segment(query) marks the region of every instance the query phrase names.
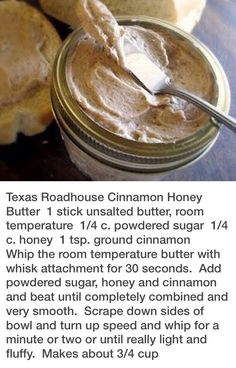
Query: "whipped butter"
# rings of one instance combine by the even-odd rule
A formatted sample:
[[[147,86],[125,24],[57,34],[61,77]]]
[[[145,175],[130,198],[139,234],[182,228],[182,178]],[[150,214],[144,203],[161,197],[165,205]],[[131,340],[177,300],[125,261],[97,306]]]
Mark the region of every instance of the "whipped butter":
[[[48,77],[49,71],[49,66],[48,62],[43,55],[41,51],[43,48],[47,35],[45,35],[39,22],[35,21],[34,17],[24,16],[24,14],[16,17],[16,11],[9,9],[7,12],[4,7],[0,7],[0,57],[0,106],[12,104],[26,97],[37,87],[41,84],[49,83]]]
[[[78,10],[84,28],[87,33],[81,36],[67,63],[67,80],[73,96],[88,115],[92,119],[105,128],[125,138],[137,141],[151,143],[169,143],[186,137],[194,133],[208,121],[208,117],[198,109],[176,97],[164,96],[153,96],[136,84],[125,68],[125,57],[122,47],[124,37],[131,38],[142,52],[152,61],[162,68],[178,86],[184,88],[206,99],[210,99],[212,95],[213,83],[208,67],[196,51],[190,49],[188,43],[179,38],[175,38],[166,31],[156,32],[136,26],[119,27],[113,16],[101,2],[93,0],[82,0],[79,4]]]
[[[107,53],[111,55],[119,64],[123,64],[124,60],[124,56],[122,46],[122,42],[124,34],[124,29],[120,27],[112,14],[106,6],[102,2],[95,0],[79,0],[77,7],[77,13],[80,20],[82,26],[84,30],[98,41],[98,43],[104,47]]]

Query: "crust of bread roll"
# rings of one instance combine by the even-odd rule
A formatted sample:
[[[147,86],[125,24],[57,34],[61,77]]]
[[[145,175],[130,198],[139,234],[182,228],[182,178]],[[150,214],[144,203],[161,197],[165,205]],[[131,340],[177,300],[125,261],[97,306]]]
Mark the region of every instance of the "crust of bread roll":
[[[78,0],[66,0],[68,1],[62,0],[40,0],[40,4],[44,12],[49,15],[69,25],[73,28],[77,28],[79,23],[78,17],[75,10]]]
[[[205,8],[207,0],[174,0],[175,4],[176,11],[177,17],[176,25],[184,30],[190,33],[199,21]]]
[[[47,62],[49,66],[47,83],[37,85],[28,93],[15,101],[0,105],[0,144],[4,145],[14,143],[17,139],[18,133],[22,133],[27,136],[31,136],[43,132],[51,122],[53,120],[53,116],[51,108],[50,93],[50,83],[52,66],[57,51],[60,46],[61,42],[60,38],[57,32],[45,16],[36,9],[25,3],[12,0],[6,0],[4,1],[0,1],[0,8],[2,15],[5,11],[13,12],[17,23],[17,18],[20,17],[26,21],[30,19],[41,28],[46,38],[40,51]],[[25,34],[23,37],[27,37]]]
[[[148,1],[140,0],[103,0],[103,3],[116,15],[146,15],[166,20],[173,23],[183,29],[189,32],[191,31],[199,20],[206,4],[206,0],[146,0]],[[76,5],[79,0],[67,0],[66,2],[63,0],[40,0],[41,7],[46,13],[69,25],[73,28],[78,27],[80,23],[76,13]]]

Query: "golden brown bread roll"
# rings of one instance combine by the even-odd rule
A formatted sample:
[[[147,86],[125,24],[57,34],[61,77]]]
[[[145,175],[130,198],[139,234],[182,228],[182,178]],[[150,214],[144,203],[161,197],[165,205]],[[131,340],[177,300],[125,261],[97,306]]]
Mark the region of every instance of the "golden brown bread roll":
[[[155,17],[169,21],[186,30],[187,31],[191,31],[199,20],[206,4],[206,0],[131,0],[103,0],[103,3],[116,15],[143,15]],[[76,5],[79,0],[40,0],[41,6],[45,12],[61,21],[66,23],[75,28],[79,26],[79,20],[76,13]]]
[[[12,0],[0,1],[0,37],[1,41],[0,48],[0,144],[9,144],[16,141],[18,132],[30,136],[39,133],[45,130],[53,119],[50,102],[50,84],[53,60],[61,42],[57,32],[44,15],[36,9],[25,3]]]

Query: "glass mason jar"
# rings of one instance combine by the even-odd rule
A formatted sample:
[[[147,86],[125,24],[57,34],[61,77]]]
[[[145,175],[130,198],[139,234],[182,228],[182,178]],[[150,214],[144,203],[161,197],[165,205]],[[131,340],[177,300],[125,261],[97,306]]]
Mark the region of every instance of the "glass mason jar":
[[[220,132],[220,126],[214,119],[210,118],[206,125],[191,135],[174,143],[143,143],[130,140],[117,135],[105,129],[89,118],[72,96],[67,81],[67,61],[74,49],[83,30],[79,29],[73,32],[66,40],[59,51],[55,61],[52,85],[52,107],[68,152],[71,159],[78,169],[93,180],[158,180],[159,176],[168,173],[172,170],[181,168],[194,162],[203,156],[215,142]],[[201,42],[191,35],[166,22],[143,16],[133,19],[126,17],[117,18],[121,25],[136,25],[156,31],[161,30],[171,32],[173,36],[183,38],[195,51],[199,53],[208,65],[214,82],[214,95],[211,102],[227,114],[230,104],[230,94],[229,85],[225,74],[218,60]]]

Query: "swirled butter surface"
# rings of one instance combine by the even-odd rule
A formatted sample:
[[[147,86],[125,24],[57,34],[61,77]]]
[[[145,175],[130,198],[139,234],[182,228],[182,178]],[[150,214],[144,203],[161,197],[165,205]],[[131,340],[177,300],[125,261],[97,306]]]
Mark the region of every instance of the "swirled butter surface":
[[[67,81],[72,94],[83,110],[99,125],[125,138],[142,142],[153,143],[169,143],[187,137],[206,124],[208,116],[192,105],[178,98],[165,95],[153,96],[138,85],[124,68],[125,56],[122,52],[122,38],[127,37],[133,40],[141,51],[168,74],[175,84],[188,90],[206,99],[210,100],[213,94],[213,84],[212,77],[207,64],[203,59],[200,54],[195,51],[188,41],[174,36],[172,32],[162,31],[157,33],[150,29],[135,26],[119,27],[114,19],[110,19],[111,15],[99,1],[82,1],[81,3],[84,7],[81,13],[84,20],[84,28],[88,33],[82,34],[67,62]],[[90,6],[95,3],[95,7]]]

